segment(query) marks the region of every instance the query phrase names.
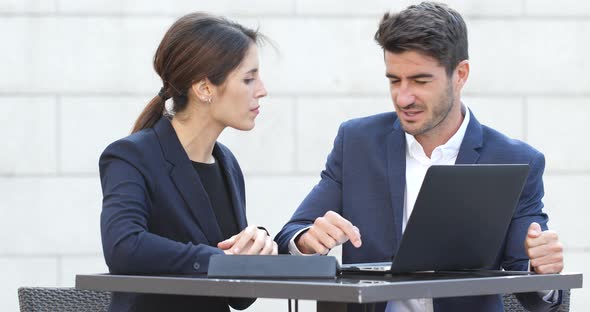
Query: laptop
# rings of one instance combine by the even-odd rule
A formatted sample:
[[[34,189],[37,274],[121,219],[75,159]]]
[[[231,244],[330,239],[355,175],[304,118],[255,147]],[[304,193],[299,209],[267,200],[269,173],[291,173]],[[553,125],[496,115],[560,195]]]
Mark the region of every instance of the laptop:
[[[528,174],[529,166],[525,164],[477,165],[432,166],[428,169],[397,251],[391,262],[352,264],[341,265],[340,271],[344,273],[349,272],[366,273],[370,272],[391,273],[403,273],[427,271],[443,271],[470,270],[490,268],[498,256]]]

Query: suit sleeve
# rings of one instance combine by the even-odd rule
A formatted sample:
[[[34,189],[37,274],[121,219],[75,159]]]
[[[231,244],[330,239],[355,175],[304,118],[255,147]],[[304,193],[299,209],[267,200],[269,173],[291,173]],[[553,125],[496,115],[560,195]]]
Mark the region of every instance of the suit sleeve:
[[[548,216],[542,211],[543,205],[542,199],[544,195],[544,190],[542,177],[545,163],[544,156],[538,152],[530,163],[530,168],[529,175],[518,202],[515,212],[508,230],[504,252],[502,267],[507,270],[527,270],[529,258],[526,254],[524,247],[524,243],[529,225],[533,222],[538,222],[543,230],[547,230]]]
[[[335,140],[333,148],[328,157],[325,168],[322,172],[320,181],[311,191],[306,197],[297,209],[289,221],[276,236],[275,239],[279,248],[279,253],[285,254],[290,252],[288,250],[289,242],[295,234],[304,228],[312,225],[316,218],[323,216],[327,211],[331,210],[340,214],[342,211],[342,168],[343,162],[344,128],[345,124],[341,125]]]
[[[532,222],[538,222],[543,230],[547,230],[548,217],[542,210],[544,206],[542,200],[544,193],[544,189],[542,177],[544,172],[545,160],[543,155],[537,152],[530,163],[530,171],[513,218],[510,225],[504,250],[504,255],[502,263],[502,267],[506,270],[524,271],[528,270],[529,259],[524,248],[524,242],[527,234],[528,228]],[[558,309],[561,302],[561,293],[556,303],[551,303],[543,300],[541,293],[537,292],[515,294],[523,306],[532,311],[554,311]]]
[[[203,244],[198,244],[179,242],[148,232],[148,225],[150,218],[150,196],[145,177],[139,170],[141,154],[131,142],[120,141],[109,146],[101,156],[99,163],[102,188],[103,192],[103,203],[101,217],[101,231],[103,250],[106,262],[111,273],[122,274],[163,274],[206,273],[208,269],[209,259],[211,255],[223,253],[220,249]]]

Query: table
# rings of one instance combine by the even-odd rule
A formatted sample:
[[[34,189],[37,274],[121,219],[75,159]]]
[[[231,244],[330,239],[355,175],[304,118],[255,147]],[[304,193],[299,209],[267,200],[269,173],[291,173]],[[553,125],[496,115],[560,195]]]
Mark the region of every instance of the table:
[[[401,299],[420,298],[435,298],[537,291],[551,289],[565,289],[582,288],[583,277],[581,273],[539,274],[491,272],[430,272],[399,275],[342,275],[332,279],[228,279],[208,278],[204,275],[139,276],[135,275],[89,274],[76,276],[76,288],[92,290],[184,295],[274,298],[317,300],[317,312],[336,311],[346,311],[346,303],[370,303]]]

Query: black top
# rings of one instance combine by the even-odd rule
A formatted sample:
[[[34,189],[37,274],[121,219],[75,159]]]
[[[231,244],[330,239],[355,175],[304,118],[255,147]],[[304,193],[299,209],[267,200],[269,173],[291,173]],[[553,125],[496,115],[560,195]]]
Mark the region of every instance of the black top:
[[[239,233],[238,224],[236,220],[227,182],[217,159],[214,164],[209,164],[192,161],[193,166],[197,172],[208,196],[219,226],[221,230],[224,240],[234,235]]]

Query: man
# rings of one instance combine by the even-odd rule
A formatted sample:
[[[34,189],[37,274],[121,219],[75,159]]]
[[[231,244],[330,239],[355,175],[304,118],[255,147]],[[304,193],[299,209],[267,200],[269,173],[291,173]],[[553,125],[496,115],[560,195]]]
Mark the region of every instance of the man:
[[[461,91],[470,73],[466,25],[459,13],[442,4],[423,2],[396,14],[385,14],[374,38],[384,50],[385,67],[395,111],[353,120],[342,123],[320,180],[276,238],[281,253],[304,254],[326,254],[331,248],[349,241],[343,248],[343,263],[381,262],[390,261],[398,246],[403,231],[410,215],[427,168],[431,165],[521,163],[529,163],[530,173],[514,214],[502,248],[499,252],[494,268],[510,270],[533,270],[538,273],[559,273],[563,267],[562,247],[555,232],[547,230],[547,215],[542,211],[544,156],[529,145],[509,138],[490,128],[480,124],[472,113],[461,100]],[[497,295],[469,297],[394,301],[378,306],[379,311],[503,311],[501,297]],[[522,303],[533,310],[556,310],[561,301],[559,290],[518,295]]]

